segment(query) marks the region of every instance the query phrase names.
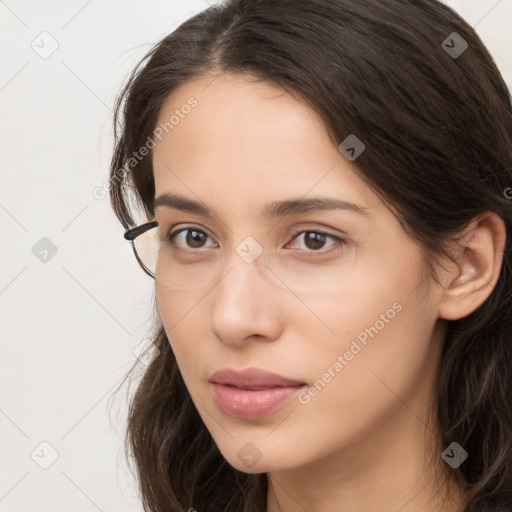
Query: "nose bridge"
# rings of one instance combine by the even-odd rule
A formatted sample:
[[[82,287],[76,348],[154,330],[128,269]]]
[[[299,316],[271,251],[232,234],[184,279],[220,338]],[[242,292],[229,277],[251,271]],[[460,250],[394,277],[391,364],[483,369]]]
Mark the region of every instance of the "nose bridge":
[[[262,256],[264,251],[268,255],[268,249],[264,250],[263,246],[257,239],[250,235],[247,235],[241,242],[237,244],[234,251],[245,263],[250,264],[257,260]]]
[[[263,281],[266,281],[265,276],[265,267],[267,252],[264,253],[263,247],[252,237],[246,237],[243,241],[231,248],[225,258],[223,276],[217,286],[230,294],[244,294],[244,290],[250,289],[254,292],[263,287]]]
[[[226,342],[234,343],[242,340],[251,335],[259,335],[266,338],[275,338],[280,330],[280,322],[278,313],[275,306],[276,301],[270,296],[277,291],[265,276],[265,260],[262,247],[256,245],[254,240],[244,240],[233,248],[226,257],[221,279],[212,291],[213,303],[211,313],[211,326],[213,331]]]

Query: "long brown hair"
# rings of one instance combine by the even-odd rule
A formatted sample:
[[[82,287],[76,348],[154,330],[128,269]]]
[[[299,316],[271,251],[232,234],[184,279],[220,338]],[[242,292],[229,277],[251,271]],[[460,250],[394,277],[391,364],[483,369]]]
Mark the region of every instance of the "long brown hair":
[[[469,316],[449,323],[437,380],[437,419],[445,448],[455,441],[465,448],[470,457],[452,473],[467,490],[467,512],[509,510],[512,502],[512,292],[511,270],[512,206],[512,108],[511,95],[491,56],[473,29],[450,8],[435,0],[231,0],[194,15],[152,48],[132,72],[117,99],[114,119],[115,147],[110,170],[110,198],[115,213],[125,228],[133,227],[139,220],[134,212],[142,212],[144,220],[153,218],[154,184],[151,153],[134,163],[133,156],[154,134],[158,115],[166,98],[179,86],[201,76],[223,73],[247,73],[272,82],[308,102],[321,117],[335,145],[355,133],[367,146],[356,162],[358,174],[393,208],[404,230],[421,242],[434,279],[434,265],[469,221],[485,211],[494,212],[504,220],[508,234],[499,281],[486,301]],[[144,370],[130,404],[125,444],[135,462],[144,508],[154,512],[189,511],[261,512],[266,510],[267,474],[246,474],[235,469],[223,458],[189,396],[156,309],[155,332],[151,340],[161,353]]]

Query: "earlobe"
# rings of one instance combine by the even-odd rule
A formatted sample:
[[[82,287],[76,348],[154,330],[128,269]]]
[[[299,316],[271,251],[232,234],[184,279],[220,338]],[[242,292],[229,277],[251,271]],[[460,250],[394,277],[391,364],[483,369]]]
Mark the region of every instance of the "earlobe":
[[[438,303],[438,313],[440,318],[447,320],[455,320],[465,317],[477,309],[489,297],[497,282],[501,269],[506,237],[506,228],[502,219],[496,215],[488,213],[474,219],[470,224],[464,236],[460,242],[462,250],[458,259],[458,264],[447,274],[447,284]]]

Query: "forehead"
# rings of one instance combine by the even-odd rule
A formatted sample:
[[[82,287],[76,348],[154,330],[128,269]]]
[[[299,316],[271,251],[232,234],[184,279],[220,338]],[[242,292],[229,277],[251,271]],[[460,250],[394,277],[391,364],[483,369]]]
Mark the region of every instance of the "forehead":
[[[199,156],[209,151],[220,158],[230,156],[234,158],[252,152],[263,159],[269,154],[278,151],[283,155],[300,151],[299,142],[312,144],[315,140],[325,135],[325,130],[319,117],[312,109],[273,83],[256,79],[249,76],[221,75],[216,77],[204,77],[182,85],[167,98],[159,115],[158,124],[162,125],[174,116],[174,124],[168,135],[169,143],[166,148],[174,151],[185,142],[189,145],[195,141]],[[198,103],[188,114],[180,113],[189,110],[186,106],[191,97]],[[230,150],[226,154],[221,151],[226,149]],[[195,155],[188,155],[189,159]]]
[[[221,75],[217,77],[204,77],[182,85],[169,96],[159,114],[158,125],[167,127],[153,152],[156,195],[170,190],[214,200],[225,200],[228,192],[231,200],[239,206],[248,202],[261,203],[281,199],[284,195],[292,197],[302,196],[310,192],[314,195],[325,193],[340,195],[343,199],[357,201],[371,208],[380,202],[367,185],[354,172],[353,164],[344,157],[330,138],[321,118],[311,107],[274,84],[247,76]]]

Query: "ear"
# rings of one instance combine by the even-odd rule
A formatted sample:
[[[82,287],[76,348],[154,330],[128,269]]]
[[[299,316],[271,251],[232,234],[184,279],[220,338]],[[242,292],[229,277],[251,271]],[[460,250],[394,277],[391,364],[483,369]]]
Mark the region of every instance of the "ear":
[[[438,313],[440,318],[448,320],[455,320],[465,317],[474,311],[489,297],[497,282],[501,269],[506,238],[506,227],[502,219],[495,214],[486,212],[472,220],[466,229],[457,253],[457,265],[453,266],[445,277],[446,284],[438,305]]]

